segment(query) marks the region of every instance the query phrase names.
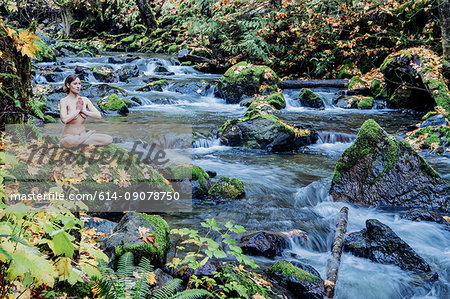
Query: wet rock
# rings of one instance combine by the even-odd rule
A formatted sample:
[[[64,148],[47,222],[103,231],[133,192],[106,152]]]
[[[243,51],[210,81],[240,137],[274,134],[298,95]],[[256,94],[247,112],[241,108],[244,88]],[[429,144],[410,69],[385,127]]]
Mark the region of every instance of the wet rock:
[[[86,70],[86,69],[80,66],[76,66],[75,69],[75,73],[80,79],[81,80],[88,81],[89,79],[89,74]]]
[[[238,119],[228,120],[219,130],[218,135],[223,145],[236,146],[241,146],[249,148],[260,149],[277,152],[290,151],[302,146],[308,145],[314,143],[318,140],[318,135],[316,131],[298,126],[292,126],[282,121],[276,116],[269,114],[262,114],[255,110],[251,105],[245,116]]]
[[[47,82],[52,83],[64,81],[65,77],[65,75],[61,73],[55,72],[44,73],[43,75]]]
[[[297,296],[297,298],[316,299],[324,298],[325,292],[323,282],[321,278],[302,269],[293,265],[292,263],[282,260],[284,261],[279,261],[273,265],[267,270],[268,274],[278,281],[281,285],[289,290]]]
[[[123,254],[128,251],[132,252],[135,260],[135,264],[138,264],[142,257],[146,257],[155,267],[160,267],[164,265],[167,253],[171,246],[169,231],[169,227],[166,221],[159,216],[140,213],[128,212],[122,218],[114,230],[112,235],[108,239],[103,242],[102,246],[106,255],[110,258],[110,265],[113,265],[118,258]],[[156,247],[154,243],[147,243],[140,239],[142,228],[148,228],[151,234],[155,235]]]
[[[211,183],[210,178],[203,168],[193,165],[186,165],[174,165],[170,166],[162,171],[163,176],[170,181],[181,181],[185,179],[189,180],[191,182],[192,194],[193,197],[199,199],[203,199],[207,197],[208,191],[211,187]]]
[[[101,83],[103,84],[97,84],[86,87],[85,92],[88,93],[90,98],[102,98],[113,93],[120,94],[123,96],[127,96],[127,93],[123,88],[109,84]]]
[[[355,141],[342,155],[336,165],[330,193],[334,201],[344,201],[371,206],[386,206],[421,207],[440,210],[448,213],[450,209],[450,186],[422,157],[413,150],[407,141],[399,142],[392,136],[388,134],[373,120],[367,120],[362,126]]]
[[[202,96],[206,96],[210,90],[211,86],[209,83],[203,82],[192,82],[188,83],[176,83],[168,87],[168,90],[171,91],[178,92],[184,94],[198,94]]]
[[[443,75],[440,73],[438,64],[442,62],[440,57],[430,50],[419,48],[410,48],[389,55],[384,61],[380,68],[384,76],[389,97],[388,104],[394,108],[404,108],[422,111],[426,111],[431,110],[438,105],[448,110],[450,109],[450,94]]]
[[[91,69],[95,79],[101,82],[106,83],[113,83],[118,81],[117,76],[113,69],[109,67],[100,66],[96,65],[98,66],[92,66]]]
[[[138,66],[135,65],[133,66],[126,65],[124,66],[118,70],[117,69],[117,74],[119,78],[119,81],[124,82],[128,81],[126,80],[132,77],[137,77],[139,74],[139,70]]]
[[[366,228],[358,232],[351,233],[344,239],[344,250],[350,252],[356,256],[363,257],[382,264],[393,264],[399,266],[401,269],[427,273],[432,271],[429,264],[421,257],[404,241],[393,232],[391,228],[375,219],[370,219],[366,221]]]
[[[245,191],[243,183],[239,180],[235,178],[222,177],[209,189],[208,194],[209,198],[216,200],[242,199],[245,195]]]
[[[162,92],[164,87],[168,85],[168,81],[164,79],[156,81],[147,84],[138,88],[137,87],[137,91],[160,91]]]
[[[255,65],[244,62],[241,62],[228,69],[218,82],[215,89],[215,95],[224,99],[228,103],[233,104],[238,103],[245,97],[252,97],[256,94],[268,95],[274,93],[277,89],[280,81],[277,75],[268,67]]]
[[[120,114],[123,115],[127,115],[129,112],[128,107],[131,103],[131,101],[120,99],[117,94],[113,94],[104,99],[102,99],[102,100],[98,102],[98,105],[101,110],[105,112],[110,111],[116,111]]]
[[[165,272],[159,268],[157,268],[154,272],[156,276],[157,286],[158,287],[160,287],[164,285],[165,283],[174,279],[173,277]]]
[[[84,223],[84,227],[95,229],[97,232],[104,233],[109,237],[109,236],[115,228],[117,224],[119,223],[108,220],[96,217],[92,217],[87,215],[81,215],[80,218]]]
[[[441,224],[450,225],[443,217],[432,211],[426,209],[418,208],[414,208],[409,210],[406,214],[402,215],[401,218],[410,220],[415,221],[424,221],[435,222]]]
[[[422,128],[430,126],[446,126],[448,125],[448,121],[446,117],[445,116],[441,114],[437,114],[437,115],[432,116],[427,119],[422,123],[421,123],[419,127]]]
[[[238,246],[242,248],[243,253],[253,255],[265,256],[271,258],[275,256],[281,256],[283,250],[290,247],[289,236],[300,239],[304,239],[306,235],[303,231],[299,231],[295,233],[291,232],[291,234],[287,233],[271,231],[251,231],[245,233],[241,238]]]
[[[175,74],[176,73],[170,72],[166,67],[159,65],[161,66],[157,66],[154,71],[157,74],[163,76],[170,76]]]
[[[323,100],[312,91],[307,88],[303,88],[297,100],[300,102],[301,106],[306,107],[320,109],[325,109],[325,106]]]

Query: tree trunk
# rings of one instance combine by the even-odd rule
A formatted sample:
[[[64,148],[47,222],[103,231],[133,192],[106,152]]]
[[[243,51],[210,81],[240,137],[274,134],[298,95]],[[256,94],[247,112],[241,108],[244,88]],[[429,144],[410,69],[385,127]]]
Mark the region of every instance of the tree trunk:
[[[342,252],[345,234],[347,228],[348,216],[348,207],[343,207],[340,211],[338,221],[336,225],[336,230],[332,250],[332,256],[330,260],[329,258],[328,264],[327,279],[325,291],[328,298],[333,298],[334,294],[335,286],[337,279],[340,263]]]
[[[441,25],[442,39],[443,54],[444,58],[448,61],[450,61],[450,0],[440,0],[440,5],[439,9]]]
[[[150,0],[136,0],[136,3],[140,12],[141,17],[145,25],[148,29],[154,29],[157,27],[157,23],[156,18],[150,6],[149,1]]]
[[[70,8],[68,7],[62,7],[62,12],[63,32],[63,36],[64,38],[68,38],[70,34],[71,26],[71,24],[73,20],[72,12]]]

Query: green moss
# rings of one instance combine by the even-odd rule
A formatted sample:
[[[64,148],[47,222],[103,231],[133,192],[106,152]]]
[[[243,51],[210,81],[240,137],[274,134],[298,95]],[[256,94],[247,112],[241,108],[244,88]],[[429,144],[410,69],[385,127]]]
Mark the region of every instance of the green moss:
[[[390,104],[395,108],[407,108],[409,104],[410,100],[409,101],[411,94],[411,89],[408,88],[404,89],[400,87],[396,89],[392,95],[389,100]]]
[[[197,180],[202,187],[205,188],[206,188],[206,180],[209,180],[210,178],[208,174],[204,169],[198,166],[193,166],[192,169],[192,178],[193,180]]]
[[[303,88],[298,98],[298,99],[302,105],[316,108],[323,107],[323,102],[320,97],[311,90],[312,89],[307,88]]]
[[[106,103],[103,101],[98,104],[101,110],[106,111],[108,110],[111,111],[117,111],[128,105],[123,100],[119,98],[117,94],[113,94],[109,96],[108,95]]]
[[[97,74],[106,77],[110,75],[110,74],[114,71],[110,69],[102,66],[96,65],[94,66],[93,66],[89,69],[95,74]]]
[[[439,144],[443,143],[443,139],[450,140],[450,127],[440,127],[428,126],[418,130],[413,134],[410,137],[410,139],[414,139],[419,137],[421,135],[426,136],[424,140],[424,143],[429,146],[430,146],[434,143]]]
[[[373,103],[374,101],[372,97],[365,97],[358,103],[357,107],[360,109],[371,109],[373,107]]]
[[[387,142],[387,152],[388,156],[387,160],[387,164],[382,173],[371,183],[375,183],[387,170],[392,168],[397,159],[399,144],[393,137],[388,135],[373,119],[369,119],[362,125],[355,141],[342,155],[336,164],[333,179],[333,184],[337,183],[340,177],[341,173],[348,170],[356,164],[359,160],[367,155],[374,153],[377,147],[379,142]]]
[[[124,38],[119,42],[122,43],[132,43],[134,41],[135,37],[134,35],[130,35],[130,36]]]
[[[162,217],[155,215],[150,215],[142,213],[138,213],[135,215],[140,215],[144,219],[149,222],[149,225],[152,229],[151,233],[155,234],[155,240],[158,245],[157,248],[153,243],[137,244],[131,245],[127,245],[116,247],[115,251],[118,258],[126,252],[132,252],[135,260],[135,264],[138,264],[142,257],[146,257],[148,259],[153,263],[163,260],[165,256],[171,247],[171,243],[169,235],[170,231],[169,225],[167,223]]]
[[[168,51],[167,49],[169,55],[172,54],[177,54],[179,50],[180,47],[177,45],[171,45],[170,47],[169,45]]]
[[[132,30],[134,33],[141,34],[145,34],[147,31],[147,27],[141,24],[137,24],[133,26]]]
[[[450,111],[450,92],[443,78],[439,79],[434,79],[424,76],[423,79],[424,83],[430,91],[437,105],[443,107],[446,111]]]
[[[320,278],[312,274],[294,266],[292,263],[285,261],[278,261],[273,265],[269,268],[268,272],[270,273],[277,274],[275,273],[281,274],[285,277],[292,277],[301,282],[309,282],[314,283],[319,282],[322,280]]]
[[[54,52],[46,43],[41,40],[34,40],[33,43],[38,47],[39,51],[37,53],[36,51],[36,56],[35,61],[38,62],[52,62],[56,61],[56,56]]]
[[[208,193],[211,198],[216,199],[237,199],[241,198],[245,196],[245,191],[243,183],[239,180],[235,178],[222,177],[219,181],[212,186]]]
[[[153,87],[158,85],[162,87],[163,86],[168,85],[168,81],[164,79],[156,81],[147,84],[138,88],[137,90],[140,91],[144,91],[148,89],[150,89],[150,87]]]
[[[355,76],[351,78],[348,85],[348,89],[353,89],[356,84],[359,83],[364,84],[362,85],[367,85],[367,82],[366,82],[358,77]]]

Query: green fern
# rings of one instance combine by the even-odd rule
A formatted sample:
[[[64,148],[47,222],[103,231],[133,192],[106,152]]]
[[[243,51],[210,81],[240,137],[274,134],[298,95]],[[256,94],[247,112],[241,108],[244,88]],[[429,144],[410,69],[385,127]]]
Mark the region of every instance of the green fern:
[[[181,286],[182,280],[180,279],[174,279],[165,283],[161,288],[157,290],[152,293],[150,299],[194,299],[208,297],[215,297],[211,293],[206,290],[200,289],[191,289],[176,293],[176,289]]]

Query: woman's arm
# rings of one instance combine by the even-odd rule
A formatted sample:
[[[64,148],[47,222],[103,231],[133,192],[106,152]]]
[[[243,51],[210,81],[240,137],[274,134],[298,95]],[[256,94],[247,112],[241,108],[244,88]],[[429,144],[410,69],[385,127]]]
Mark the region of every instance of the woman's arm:
[[[88,98],[84,98],[85,104],[83,105],[83,109],[81,112],[81,114],[87,116],[100,120],[101,118],[101,114],[95,107]]]
[[[60,112],[60,119],[63,124],[66,124],[76,118],[77,118],[80,113],[81,109],[81,107],[77,106],[76,110],[74,110],[70,115],[67,110],[68,105],[67,105],[66,101],[62,100],[61,99],[60,107],[61,105]]]

